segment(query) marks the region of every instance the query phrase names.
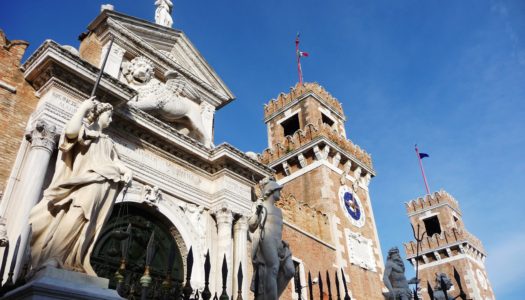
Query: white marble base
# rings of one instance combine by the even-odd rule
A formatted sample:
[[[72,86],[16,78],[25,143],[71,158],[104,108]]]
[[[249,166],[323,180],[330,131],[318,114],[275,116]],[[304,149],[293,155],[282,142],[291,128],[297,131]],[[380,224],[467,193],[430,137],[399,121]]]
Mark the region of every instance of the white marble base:
[[[42,300],[61,299],[89,299],[120,300],[124,298],[119,296],[115,290],[108,289],[108,279],[100,278],[76,272],[47,267],[41,270],[26,284],[6,294],[2,299]]]

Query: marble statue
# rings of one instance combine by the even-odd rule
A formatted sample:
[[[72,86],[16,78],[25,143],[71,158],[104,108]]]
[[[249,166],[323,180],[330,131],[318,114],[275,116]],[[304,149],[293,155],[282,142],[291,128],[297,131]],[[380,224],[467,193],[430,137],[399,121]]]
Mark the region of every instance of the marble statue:
[[[268,179],[262,185],[262,195],[263,199],[258,199],[254,204],[254,208],[253,215],[248,219],[249,229],[252,234],[252,262],[254,271],[252,280],[251,289],[255,294],[255,300],[274,300],[278,299],[285,289],[288,283],[293,277],[295,271],[291,253],[288,244],[282,240],[283,219],[282,212],[279,208],[275,206],[275,202],[279,200],[282,187],[273,179]]]
[[[407,280],[405,276],[405,268],[404,263],[399,253],[399,249],[395,247],[389,250],[384,272],[383,281],[388,290],[388,293],[384,293],[385,299],[392,300],[409,300],[413,298],[413,293],[408,284],[416,284],[416,279]]]
[[[94,97],[84,101],[66,125],[59,142],[59,151],[54,176],[50,185],[44,192],[43,199],[31,210],[29,222],[32,226],[31,254],[33,271],[36,271],[42,267],[49,266],[85,273],[96,276],[90,262],[90,256],[99,233],[110,214],[115,198],[122,188],[132,180],[132,173],[119,159],[113,141],[101,131],[107,128],[112,120],[112,108],[111,104],[97,102]]]
[[[171,27],[173,23],[173,20],[171,15],[172,11],[173,4],[171,0],[156,0],[154,4],[158,7],[157,8],[155,12],[155,23],[166,27]]]
[[[441,285],[441,280],[443,279],[444,284],[445,282],[445,287],[448,293],[448,291],[453,286],[452,282],[445,273],[436,273],[435,285],[434,288],[433,295],[434,299],[431,300],[450,300],[455,299],[452,297],[448,296],[448,299],[446,297]]]
[[[136,101],[130,101],[130,104],[163,120],[174,124],[175,128],[180,132],[194,138],[209,147],[211,144],[211,139],[206,132],[204,127],[200,104],[200,95],[180,74],[174,71],[167,71],[165,75],[166,82],[162,83],[154,78],[154,67],[152,62],[146,58],[139,56],[128,62],[123,63],[122,70],[122,74],[127,81],[129,85],[138,91],[139,95]]]

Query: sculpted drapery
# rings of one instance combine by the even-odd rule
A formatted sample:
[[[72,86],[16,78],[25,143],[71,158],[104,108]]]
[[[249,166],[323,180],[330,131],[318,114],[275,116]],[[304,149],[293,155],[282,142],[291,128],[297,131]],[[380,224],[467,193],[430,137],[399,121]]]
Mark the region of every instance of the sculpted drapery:
[[[31,244],[32,264],[34,269],[48,265],[89,274],[96,275],[89,261],[94,244],[103,225],[110,214],[115,198],[125,184],[131,180],[131,172],[119,160],[114,144],[110,138],[101,131],[111,123],[112,108],[110,104],[97,102],[89,98],[81,104],[77,112],[67,124],[60,138],[59,150],[54,177],[49,187],[44,193],[43,199],[32,209],[30,217],[33,232]]]

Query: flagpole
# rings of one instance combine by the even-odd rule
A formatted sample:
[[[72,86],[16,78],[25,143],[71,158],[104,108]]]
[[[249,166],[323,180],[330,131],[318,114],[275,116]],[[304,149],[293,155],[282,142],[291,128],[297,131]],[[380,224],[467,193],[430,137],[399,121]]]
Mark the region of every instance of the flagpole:
[[[299,84],[302,84],[302,72],[300,62],[299,44],[299,34],[297,34],[295,43],[296,45],[296,50],[297,62],[298,74],[299,80]]]
[[[428,195],[430,192],[426,177],[423,166],[421,157],[420,156],[418,148],[416,143],[415,148],[416,153],[419,163],[423,178],[425,186]]]

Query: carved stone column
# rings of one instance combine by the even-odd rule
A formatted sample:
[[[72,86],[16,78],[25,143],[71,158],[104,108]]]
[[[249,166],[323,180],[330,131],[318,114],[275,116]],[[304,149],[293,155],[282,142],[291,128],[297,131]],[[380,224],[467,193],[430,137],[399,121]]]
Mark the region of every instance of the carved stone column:
[[[232,234],[233,212],[226,206],[221,206],[213,210],[216,220],[218,233],[217,236],[217,254],[215,259],[216,261],[216,287],[217,293],[219,296],[222,289],[222,272],[221,274],[223,258],[225,255],[228,267],[227,288],[228,295],[232,295]]]
[[[24,258],[23,253],[28,241],[29,227],[28,222],[30,211],[40,199],[45,177],[48,169],[50,158],[56,146],[57,136],[56,127],[47,123],[42,120],[37,120],[34,129],[30,132],[26,134],[26,138],[31,144],[30,149],[24,164],[17,190],[17,196],[11,199],[17,202],[13,204],[8,215],[8,232],[10,243],[14,245],[19,235],[21,235],[21,242],[18,255],[18,261],[15,270],[15,279],[18,275]]]
[[[248,217],[248,216],[241,215],[237,220],[233,228],[234,240],[233,278],[233,298],[236,300],[239,288],[237,284],[237,273],[239,268],[239,264],[242,263],[242,272],[243,276],[242,289],[242,295],[243,299],[248,299],[248,286],[245,282],[249,282],[250,278],[248,278],[247,269],[247,264],[249,263],[247,258],[249,255],[247,252]]]

